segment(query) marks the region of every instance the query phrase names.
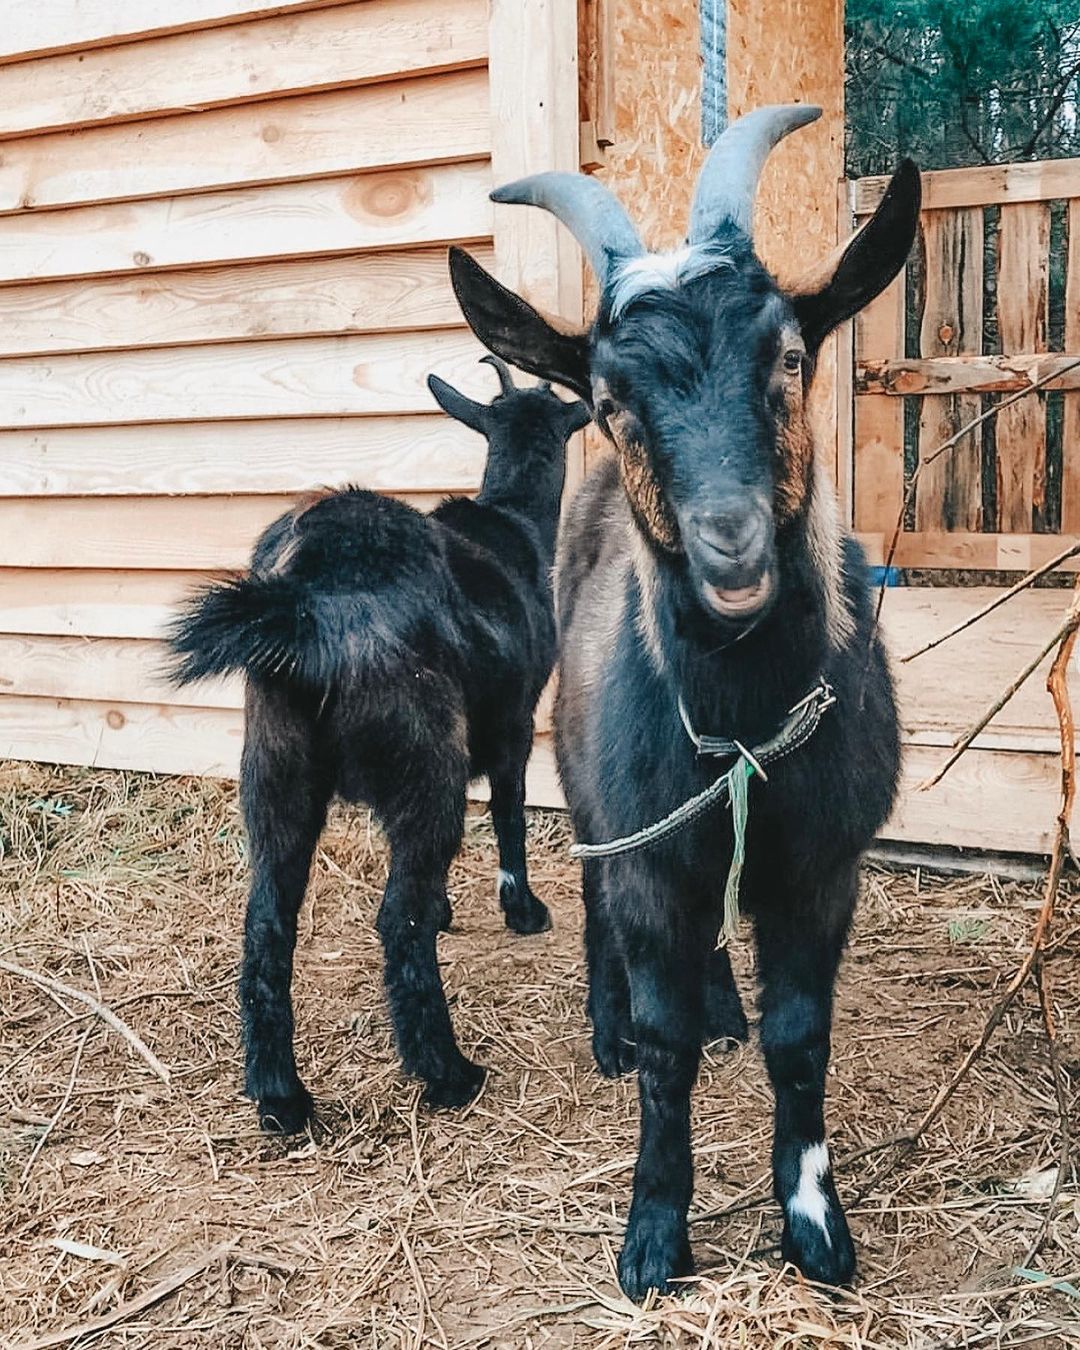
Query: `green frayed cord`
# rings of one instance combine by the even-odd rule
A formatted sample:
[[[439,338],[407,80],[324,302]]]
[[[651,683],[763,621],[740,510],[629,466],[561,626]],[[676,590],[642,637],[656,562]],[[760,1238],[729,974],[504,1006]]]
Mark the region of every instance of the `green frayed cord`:
[[[748,782],[757,769],[744,752],[727,775],[731,807],[734,836],[734,850],[726,881],[724,897],[724,919],[717,946],[726,946],[738,936],[738,926],[740,914],[739,899],[739,887],[745,859],[745,840],[748,815]]]

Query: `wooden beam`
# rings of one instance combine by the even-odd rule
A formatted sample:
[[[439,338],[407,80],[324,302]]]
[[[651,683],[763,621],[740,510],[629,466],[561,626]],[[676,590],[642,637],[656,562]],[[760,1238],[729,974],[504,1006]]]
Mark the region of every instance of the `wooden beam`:
[[[398,249],[419,245],[486,240],[491,235],[490,164],[484,162],[393,171],[186,196],[0,217],[0,283],[117,273],[131,273],[224,263]]]
[[[7,67],[0,83],[0,138],[125,121],[308,92],[354,86],[387,79],[483,64],[487,55],[487,0],[365,0],[331,8],[260,19],[22,62]]]
[[[578,91],[577,0],[491,0],[489,78],[491,98],[492,177],[496,185],[543,170],[577,171],[580,151]],[[582,321],[583,292],[580,257],[575,243],[549,213],[526,207],[501,205],[494,208],[494,241],[496,270],[502,282],[535,304],[577,327]],[[577,434],[567,449],[567,488],[570,492],[584,474],[584,440]]]
[[[922,210],[946,209],[1045,201],[1080,196],[1080,158],[1075,158],[931,171],[922,173]],[[866,216],[874,211],[884,195],[889,175],[861,178],[854,183],[854,205],[857,216]]]
[[[1007,356],[979,356],[933,357],[921,359],[861,360],[856,363],[856,395],[887,395],[898,396],[953,393],[1010,393],[1028,389],[1050,375],[1045,389],[1080,390],[1080,352]]]
[[[0,36],[0,64],[63,51],[134,41],[150,35],[199,29],[242,20],[333,6],[341,0],[140,0],[136,3],[117,4],[116,0],[39,0],[32,4],[8,6]]]
[[[1049,561],[1067,545],[1070,536],[1054,534],[942,532],[923,533],[901,532],[892,562],[897,568],[958,568],[972,570],[1013,571],[1024,573]],[[884,565],[893,531],[891,525],[888,531],[855,533],[871,565]],[[1076,571],[1080,564],[1075,558],[1063,565],[1062,571]]]
[[[48,358],[15,358],[0,362],[0,414],[10,429],[123,423],[253,418],[418,413],[431,413],[434,403],[425,380],[432,369],[471,395],[490,395],[489,374],[477,361],[483,350],[467,329],[319,338],[56,356]]]
[[[0,163],[0,214],[194,193],[215,189],[343,175],[391,168],[487,158],[490,144],[486,71],[469,70],[173,116],[163,119],[27,137],[4,142]]]
[[[333,418],[276,418],[269,420],[58,428],[46,431],[0,431],[0,497],[211,495],[219,493],[270,494],[294,493],[347,482],[379,491],[461,492],[478,488],[488,451],[484,438],[439,412],[430,415]]]
[[[450,286],[445,249],[425,249],[178,271],[9,286],[2,291],[3,321],[0,325],[0,357],[188,344],[417,329],[460,327],[463,315]],[[483,265],[491,266],[492,252],[489,246],[474,246],[471,250]]]

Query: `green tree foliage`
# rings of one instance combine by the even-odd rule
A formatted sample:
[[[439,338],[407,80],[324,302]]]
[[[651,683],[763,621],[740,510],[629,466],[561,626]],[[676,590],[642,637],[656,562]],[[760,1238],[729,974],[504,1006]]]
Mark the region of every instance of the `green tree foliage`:
[[[899,155],[911,155],[926,169],[1080,155],[1080,0],[847,0],[846,15],[847,170],[852,177],[891,171]]]

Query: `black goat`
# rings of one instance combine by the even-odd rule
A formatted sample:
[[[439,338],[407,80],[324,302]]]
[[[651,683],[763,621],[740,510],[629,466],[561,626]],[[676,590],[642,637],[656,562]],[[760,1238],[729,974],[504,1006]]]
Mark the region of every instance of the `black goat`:
[[[458,251],[451,272],[469,324],[492,351],[585,397],[618,453],[589,477],[564,520],[556,576],[561,661],[555,730],[561,775],[579,840],[610,843],[658,822],[731,769],[727,784],[678,830],[616,854],[586,856],[583,879],[594,1054],[604,1075],[639,1069],[641,1134],[632,1205],[619,1267],[621,1286],[635,1299],[693,1269],[686,1225],[693,1180],[688,1106],[704,1036],[746,1038],[746,1024],[725,949],[717,946],[727,877],[736,855],[735,813],[718,807],[744,783],[749,787],[742,893],[729,886],[755,924],[761,983],[761,1040],[775,1094],[774,1185],[784,1213],[783,1254],[811,1277],[841,1284],[854,1275],[854,1249],[832,1178],[825,1138],[824,1096],[834,982],[856,897],[858,858],[890,811],[898,775],[898,734],[890,676],[873,625],[862,556],[839,527],[833,490],[815,454],[805,401],[823,337],[880,292],[902,267],[917,228],[920,177],[911,163],[902,165],[871,222],[809,282],[785,292],[757,261],[750,234],[757,176],[773,144],[818,114],[817,109],[763,108],[732,126],[712,150],[697,187],[687,247],[669,255],[648,255],[622,207],[594,179],[549,173],[498,189],[493,200],[536,205],[556,214],[580,240],[601,282],[599,314],[587,334],[561,332]]]
[[[498,895],[509,927],[526,935],[549,928],[548,910],[529,890],[525,864],[524,787],[535,705],[554,664],[555,640],[551,579],[567,439],[588,421],[588,411],[542,388],[516,389],[504,364],[486,356],[498,371],[503,392],[488,406],[473,402],[433,375],[428,384],[444,411],[487,437],[490,451],[477,500],[448,499],[427,517],[402,502],[354,487],[319,497],[274,521],[255,546],[250,576],[210,587],[190,601],[169,634],[179,682],[242,669],[247,674],[246,725],[240,787],[252,869],[240,987],[248,1095],[257,1101],[262,1128],[288,1133],[303,1128],[313,1102],[296,1071],[290,989],[297,920],[312,856],[332,794],[370,805],[390,840],[391,869],[378,919],[395,1040],[406,1071],[423,1079],[429,1105],[461,1106],[479,1090],[484,1071],[459,1053],[436,962],[436,933],[451,922],[445,877],[462,839],[467,782],[487,774],[499,851]]]

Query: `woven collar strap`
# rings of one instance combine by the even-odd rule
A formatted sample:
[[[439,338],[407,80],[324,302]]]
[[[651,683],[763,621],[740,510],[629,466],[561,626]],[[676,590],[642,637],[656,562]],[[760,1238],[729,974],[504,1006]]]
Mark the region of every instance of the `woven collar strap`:
[[[682,696],[678,700],[678,709],[681,721],[699,757],[706,756],[725,757],[739,755],[747,759],[763,779],[768,779],[762,768],[801,747],[815,732],[825,711],[837,701],[834,692],[828,681],[823,678],[815,687],[790,709],[782,725],[772,737],[749,750],[737,740],[698,734],[692,724]]]
[[[737,757],[735,763],[706,788],[683,803],[661,820],[630,835],[603,843],[571,845],[570,852],[573,857],[592,858],[616,856],[649,846],[678,832],[714,806],[732,801],[733,774],[742,773],[748,779],[753,772],[766,779],[764,766],[788,755],[806,743],[815,732],[825,711],[837,701],[832,688],[824,678],[788,712],[784,722],[773,737],[750,749],[735,740],[699,735],[694,731],[681,697],[678,702],[680,718],[699,756]]]

